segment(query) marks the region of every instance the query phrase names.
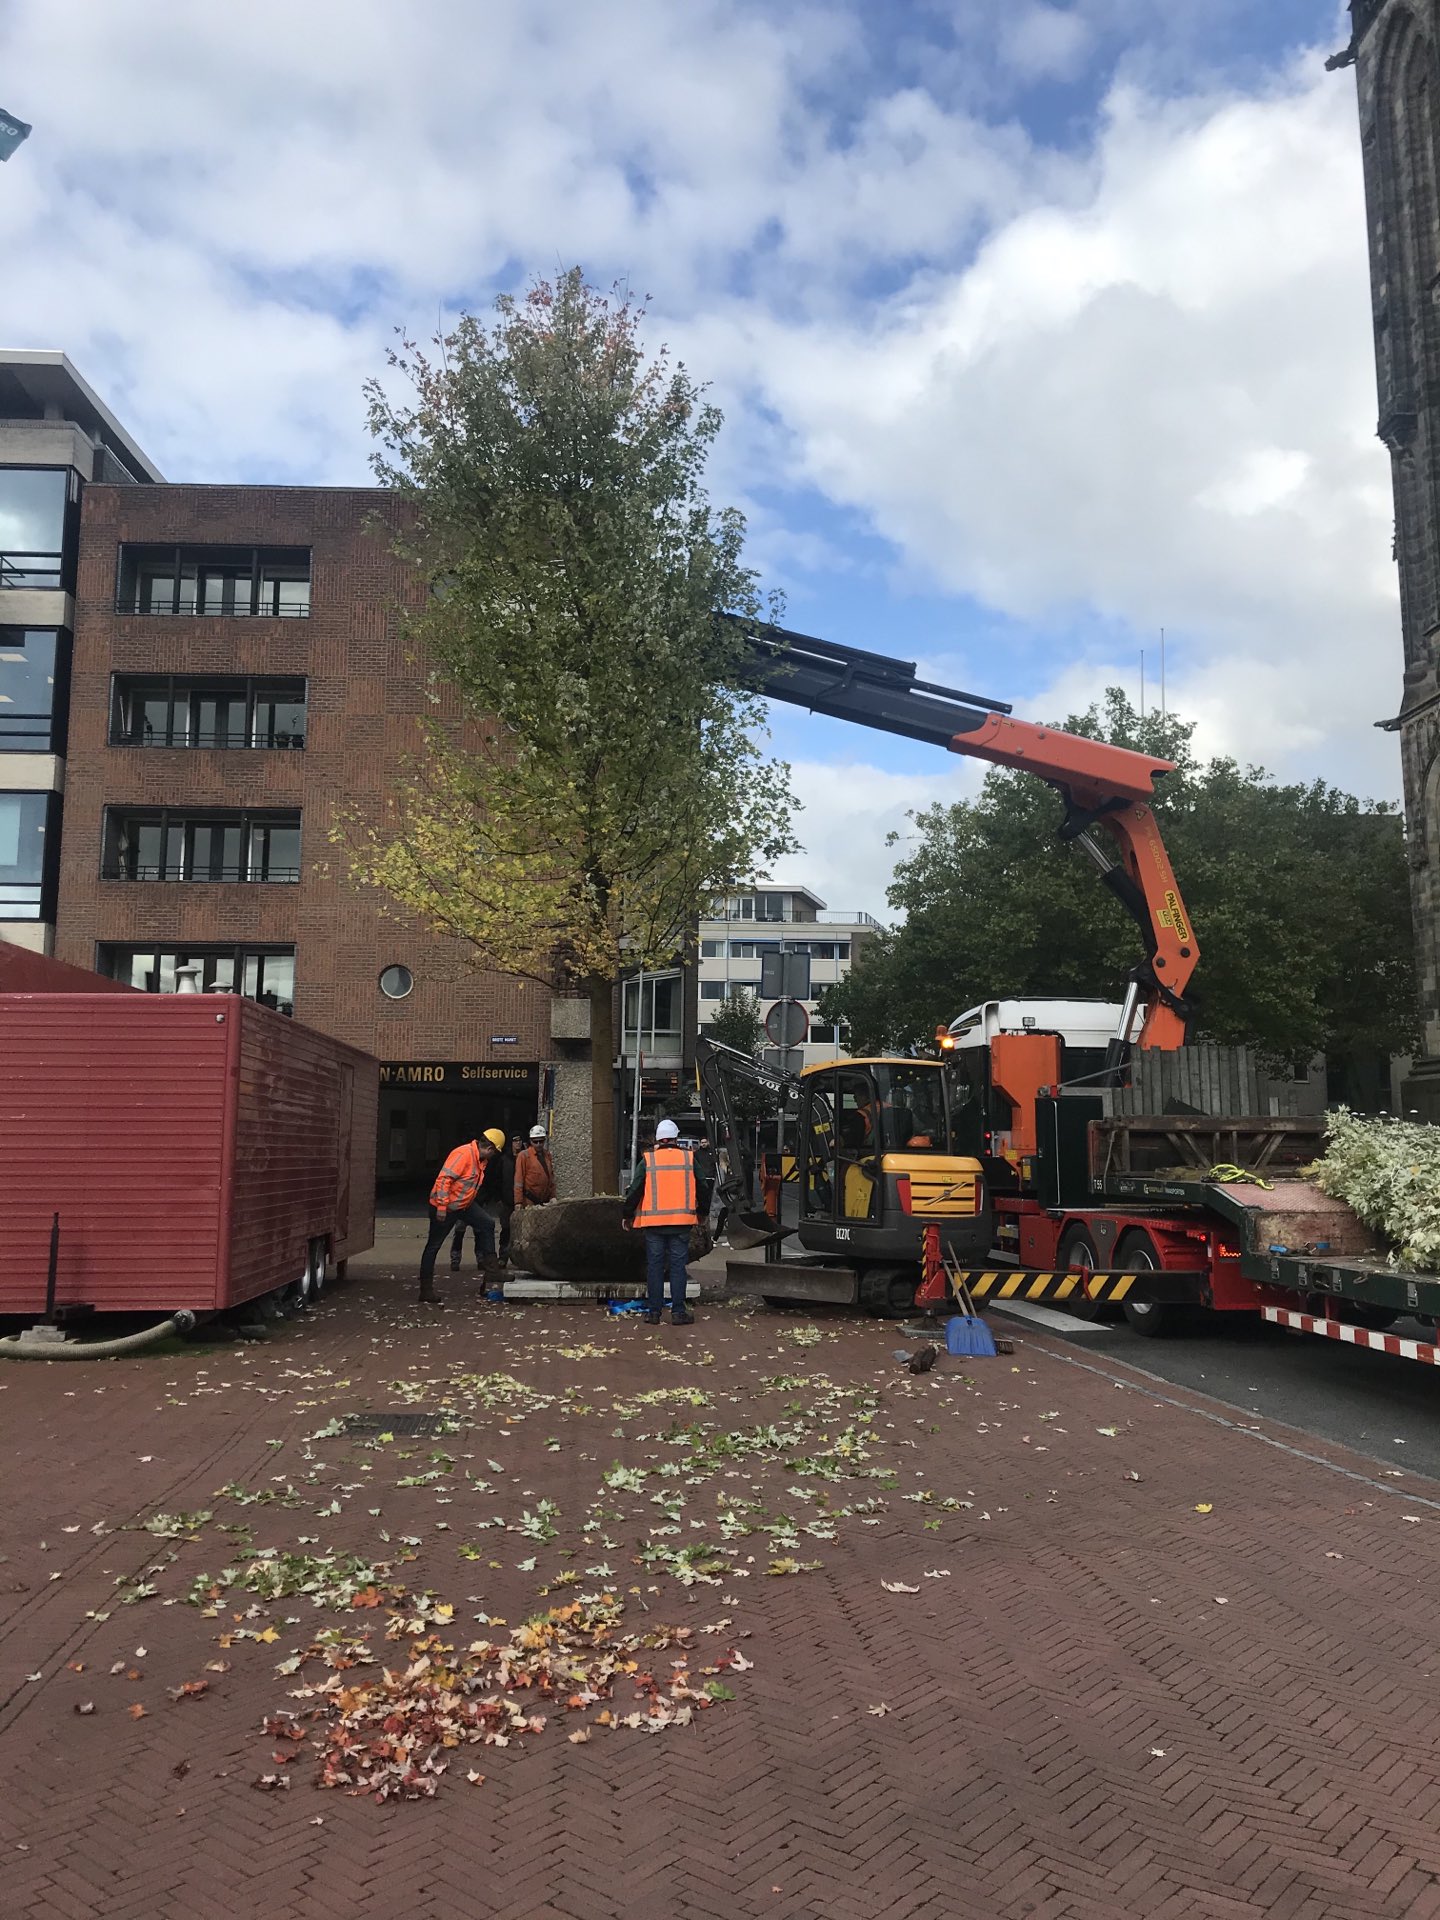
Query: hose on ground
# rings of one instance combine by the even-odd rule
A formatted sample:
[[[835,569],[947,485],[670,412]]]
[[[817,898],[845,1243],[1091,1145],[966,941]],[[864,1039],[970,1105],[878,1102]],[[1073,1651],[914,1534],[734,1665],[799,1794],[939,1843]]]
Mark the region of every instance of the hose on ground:
[[[47,1361],[76,1361],[107,1358],[140,1351],[170,1336],[188,1334],[196,1324],[196,1315],[188,1310],[180,1310],[164,1320],[136,1333],[109,1340],[91,1342],[49,1341],[26,1341],[23,1335],[0,1340],[0,1359]]]

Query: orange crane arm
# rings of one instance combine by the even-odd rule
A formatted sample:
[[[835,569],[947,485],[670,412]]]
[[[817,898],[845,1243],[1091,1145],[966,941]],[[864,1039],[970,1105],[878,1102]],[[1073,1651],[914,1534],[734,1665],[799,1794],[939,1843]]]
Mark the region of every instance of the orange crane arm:
[[[1144,1012],[1137,1043],[1146,1049],[1181,1046],[1191,1010],[1186,991],[1199,960],[1199,949],[1152,807],[1156,781],[1172,770],[1174,763],[1013,718],[1007,705],[917,679],[915,666],[879,654],[768,627],[743,633],[751,678],[766,695],[862,725],[931,743],[996,765],[1026,770],[1056,788],[1066,804],[1059,837],[1078,846],[1094,861],[1107,885],[1139,925],[1145,942],[1144,956],[1131,973],[1120,1037],[1129,1039],[1137,1012]],[[1096,832],[1097,827],[1112,842],[1118,857],[1112,858]]]
[[[1067,804],[1060,837],[1078,844],[1097,865],[1104,880],[1147,934],[1148,953],[1133,975],[1124,1028],[1127,1038],[1137,1004],[1145,1009],[1138,1044],[1145,1048],[1174,1048],[1183,1044],[1189,1012],[1186,990],[1199,960],[1199,949],[1150,800],[1157,780],[1174,769],[1171,762],[992,712],[977,715],[977,725],[955,733],[949,743],[951,751],[1033,773],[1058,789]],[[1102,827],[1118,849],[1119,861],[1110,861],[1092,829]]]

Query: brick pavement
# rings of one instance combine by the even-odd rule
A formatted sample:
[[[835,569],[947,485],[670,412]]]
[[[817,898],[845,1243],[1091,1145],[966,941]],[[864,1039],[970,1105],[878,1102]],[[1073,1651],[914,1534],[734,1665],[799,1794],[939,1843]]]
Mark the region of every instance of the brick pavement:
[[[1023,1332],[1012,1360],[948,1363],[914,1380],[890,1361],[897,1330],[869,1322],[719,1308],[686,1331],[611,1320],[591,1306],[486,1309],[469,1278],[446,1313],[423,1322],[380,1262],[262,1348],[199,1347],[85,1368],[0,1369],[5,1505],[0,1564],[0,1913],[8,1920],[191,1920],[219,1916],[529,1920],[957,1916],[1009,1919],[1440,1916],[1440,1766],[1430,1732],[1440,1701],[1435,1560],[1440,1490]],[[321,1625],[385,1619],[280,1599],[244,1623],[249,1594],[232,1592],[212,1619],[184,1599],[193,1579],[239,1555],[247,1524],[257,1545],[385,1556],[420,1541],[397,1576],[455,1602],[463,1645],[477,1610],[514,1621],[567,1596],[537,1591],[569,1569],[626,1600],[626,1626],[716,1624],[755,1666],[729,1680],[736,1697],[658,1735],[601,1729],[579,1746],[558,1725],[510,1749],[460,1749],[434,1800],[380,1804],[317,1788],[303,1758],[288,1792],[252,1791],[276,1744],[259,1727],[307,1676],[274,1672]],[[437,1441],[310,1439],[337,1414],[406,1403],[453,1412],[457,1430]],[[633,1557],[646,1540],[663,1550],[705,1543],[729,1558],[718,1585],[689,1585]],[[785,1463],[820,1450],[855,1418],[866,1478],[819,1478]],[[719,1496],[757,1502],[757,1526],[794,1515],[798,1542],[716,1529]],[[812,1440],[766,1450],[757,1433],[819,1403]],[[132,1530],[158,1513],[212,1511],[188,1542]],[[560,1508],[551,1542],[503,1530],[544,1497]],[[530,1390],[504,1404],[476,1377],[500,1371]],[[638,1471],[634,1487],[601,1489],[613,1461]],[[275,1644],[217,1636],[271,1623]],[[174,1701],[167,1690],[203,1675],[205,1696]],[[770,1578],[776,1554],[819,1568]],[[247,1499],[291,1484],[297,1505]]]

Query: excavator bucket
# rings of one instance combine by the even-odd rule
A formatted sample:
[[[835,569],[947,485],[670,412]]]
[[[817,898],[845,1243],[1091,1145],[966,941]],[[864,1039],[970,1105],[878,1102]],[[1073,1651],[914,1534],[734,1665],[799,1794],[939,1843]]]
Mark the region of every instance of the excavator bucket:
[[[731,1247],[740,1250],[755,1247],[793,1232],[792,1228],[782,1226],[769,1213],[759,1209],[753,1209],[728,1217],[725,1233]]]

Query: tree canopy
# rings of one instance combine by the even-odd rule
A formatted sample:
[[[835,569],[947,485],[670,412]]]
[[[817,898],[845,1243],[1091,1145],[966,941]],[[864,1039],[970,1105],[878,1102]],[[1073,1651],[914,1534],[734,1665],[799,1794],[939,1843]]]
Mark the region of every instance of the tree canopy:
[[[599,1191],[615,1186],[612,985],[629,968],[669,964],[706,900],[790,847],[788,768],[762,755],[763,707],[740,677],[748,623],[775,617],[743,559],[744,516],[711,505],[702,478],[722,418],[684,368],[642,345],[642,304],[602,297],[576,269],[497,304],[492,322],[465,315],[428,356],[409,341],[390,358],[398,400],[377,380],[368,389],[376,475],[413,505],[402,551],[435,587],[410,628],[437,695],[455,691],[469,726],[434,720],[383,829],[342,825],[354,879],[379,886],[432,927],[468,942],[479,964],[552,982],[584,983],[591,995],[593,1178]]]
[[[1102,707],[1064,721],[1065,729],[1175,761],[1177,770],[1160,781],[1155,807],[1202,951],[1193,987],[1199,1013],[1191,1037],[1255,1045],[1274,1061],[1300,1062],[1319,1049],[1340,1057],[1405,1051],[1413,1041],[1415,1016],[1411,924],[1401,818],[1393,808],[1367,805],[1322,781],[1284,785],[1227,757],[1201,762],[1192,748],[1193,722],[1137,712],[1119,689],[1110,689]],[[868,944],[849,977],[825,997],[821,1017],[848,1019],[856,1050],[929,1044],[936,1026],[981,1000],[999,996],[1120,996],[1140,949],[1138,931],[1082,853],[1057,841],[1061,801],[1043,782],[1019,771],[991,770],[977,799],[916,813],[914,845],[897,866],[888,898],[904,923]]]

